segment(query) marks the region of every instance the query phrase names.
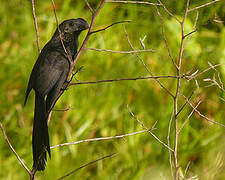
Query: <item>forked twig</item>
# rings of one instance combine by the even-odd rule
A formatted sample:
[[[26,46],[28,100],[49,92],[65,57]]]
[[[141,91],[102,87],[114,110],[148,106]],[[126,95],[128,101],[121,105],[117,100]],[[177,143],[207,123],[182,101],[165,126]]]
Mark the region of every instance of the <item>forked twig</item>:
[[[185,125],[189,120],[192,115],[200,104],[201,102],[200,100],[194,108],[193,108],[191,112],[186,119],[182,124],[179,130],[178,129],[178,133],[179,135],[181,131]]]
[[[151,76],[154,76],[150,69],[148,67],[140,56],[136,53],[133,54],[141,61],[141,62],[145,68]],[[133,51],[135,51],[135,50],[131,42],[130,41],[129,37],[126,30],[125,26],[123,25],[125,35],[130,46]],[[156,80],[161,87],[171,96],[174,97],[174,95],[160,82],[157,78]]]
[[[186,99],[189,105],[193,108],[195,112],[199,114],[199,116],[212,123],[220,126],[225,128],[225,125],[222,124],[210,119],[204,115],[194,107],[190,101],[189,101],[187,97],[186,97],[182,94],[181,94],[184,98],[185,99]]]
[[[135,120],[146,130],[161,144],[165,147],[172,152],[173,152],[173,149],[172,149],[166,144],[159,139],[155,134],[150,131],[152,130],[150,130],[137,118],[131,110],[129,106],[127,104],[127,108],[130,113]]]
[[[171,58],[173,64],[176,69],[178,68],[176,63],[175,62],[175,61],[170,50],[168,42],[166,36],[164,26],[164,22],[163,17],[158,9],[157,5],[156,7],[157,13],[160,19],[160,23],[162,28],[160,29],[162,29],[162,33],[165,44],[170,58]]]

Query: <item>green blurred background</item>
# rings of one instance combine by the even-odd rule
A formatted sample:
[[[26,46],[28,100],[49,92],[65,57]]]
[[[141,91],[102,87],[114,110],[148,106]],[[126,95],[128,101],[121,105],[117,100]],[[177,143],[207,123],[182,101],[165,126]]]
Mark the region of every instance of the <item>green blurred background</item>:
[[[140,80],[138,81],[128,81],[91,85],[79,85],[69,88],[56,104],[55,109],[64,109],[71,106],[72,110],[64,112],[54,111],[49,128],[51,145],[97,137],[113,136],[142,130],[141,126],[131,116],[127,108],[127,103],[138,118],[149,128],[158,120],[154,133],[166,143],[168,126],[173,108],[173,99],[153,80]],[[30,95],[27,106],[23,107],[24,96],[30,73],[38,55],[35,31],[30,1],[14,0],[1,1],[0,12],[0,79],[1,83],[0,108],[0,119],[12,144],[17,152],[25,161],[28,167],[32,167],[32,155],[31,142],[34,102],[34,92]],[[66,179],[133,179],[171,179],[168,150],[161,145],[151,136],[145,133],[121,139],[84,143],[52,149],[52,159],[48,161],[46,171],[36,173],[36,179],[56,179],[84,164],[111,153],[118,152],[117,156],[96,163],[77,172]],[[155,48],[156,52],[141,53],[140,55],[155,75],[175,75],[176,73],[167,52],[161,31],[160,20],[154,7],[149,5],[138,5],[111,3],[106,3],[96,20],[95,29],[104,27],[114,22],[124,20],[132,20],[132,23],[126,24],[128,34],[135,49],[142,49],[139,39],[146,36],[145,45],[146,49]],[[225,171],[224,128],[212,124],[204,120],[197,114],[193,114],[180,134],[179,141],[179,155],[180,175],[184,174],[185,168],[189,161],[191,162],[187,177],[196,176],[202,179],[225,179]],[[217,3],[199,10],[198,30],[189,41],[184,52],[182,73],[201,71],[209,67],[208,61],[212,64],[224,63],[225,55],[225,34],[224,21],[225,13],[224,2]],[[84,70],[76,76],[79,81],[91,81],[114,78],[148,76],[148,73],[141,63],[134,55],[99,52],[87,50],[82,55],[77,64],[76,68],[84,65]],[[224,92],[216,86],[206,87],[209,83],[202,80],[214,77],[215,71],[211,70],[198,77],[199,88],[197,88],[195,82],[182,80],[182,93],[188,96],[195,91],[191,101],[195,103],[202,100],[199,110],[208,117],[225,124],[224,97]],[[125,36],[122,25],[116,25],[106,31],[92,35],[86,47],[126,51],[131,50]],[[0,132],[0,179],[28,179],[29,177],[8,147]],[[36,9],[41,47],[45,45],[56,29],[55,19],[52,8],[51,1],[36,1]],[[84,1],[72,0],[55,0],[58,18],[60,22],[66,19],[82,17],[90,23],[91,15]],[[172,54],[176,60],[179,52],[180,36],[180,25],[160,8],[162,14],[164,18],[165,30]],[[186,0],[172,0],[163,2],[179,19],[183,17]],[[191,32],[196,15],[194,11],[188,15],[185,25],[185,32]],[[192,109],[187,105],[179,116],[179,126],[186,119]],[[165,79],[160,81],[174,93],[176,85],[174,79]],[[191,8],[209,2],[204,0],[191,1]],[[225,64],[217,68],[223,81],[225,73]],[[99,1],[93,0],[89,2],[93,7],[97,7]],[[180,96],[179,107],[186,101]],[[80,35],[80,43],[84,38],[86,32]],[[173,127],[170,138],[173,144]]]

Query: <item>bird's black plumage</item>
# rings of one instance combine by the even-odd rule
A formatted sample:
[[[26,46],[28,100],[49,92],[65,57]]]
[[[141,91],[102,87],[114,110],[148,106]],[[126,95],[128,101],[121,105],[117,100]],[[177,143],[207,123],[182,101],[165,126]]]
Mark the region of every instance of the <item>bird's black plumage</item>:
[[[47,158],[46,153],[47,151],[51,158],[49,140],[47,119],[48,119],[49,112],[54,105],[57,99],[57,95],[58,95],[66,79],[69,72],[70,64],[68,60],[68,55],[71,60],[73,60],[77,54],[78,44],[78,37],[81,32],[89,27],[88,23],[81,18],[77,19],[71,19],[63,21],[59,26],[63,43],[66,49],[66,53],[63,47],[61,42],[58,29],[57,28],[53,36],[49,42],[45,45],[40,54],[32,70],[27,88],[24,104],[25,106],[29,93],[33,88],[35,92],[35,101],[34,120],[32,141],[33,155],[33,167],[38,170],[44,170],[45,168]]]

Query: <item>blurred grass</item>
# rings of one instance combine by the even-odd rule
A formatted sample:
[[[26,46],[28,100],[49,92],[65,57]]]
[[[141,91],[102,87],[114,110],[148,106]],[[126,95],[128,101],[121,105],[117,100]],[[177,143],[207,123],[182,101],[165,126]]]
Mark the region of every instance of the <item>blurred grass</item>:
[[[112,136],[142,130],[141,126],[131,117],[126,107],[128,104],[141,121],[149,128],[157,121],[157,128],[154,132],[161,140],[166,141],[168,125],[173,107],[173,100],[152,80],[142,80],[138,81],[117,82],[107,84],[85,85],[75,86],[66,91],[56,105],[55,109],[63,109],[71,105],[73,110],[65,112],[54,112],[49,129],[51,145],[91,138],[105,136]],[[24,95],[31,69],[38,56],[34,26],[30,1],[15,0],[1,1],[0,12],[0,23],[1,27],[0,38],[0,78],[1,82],[0,109],[0,117],[13,146],[29,167],[32,166],[31,136],[32,132],[34,97],[32,92],[29,98],[27,106],[23,108]],[[110,159],[106,159],[79,171],[67,179],[156,179],[169,178],[170,171],[167,150],[148,134],[142,134],[123,139],[98,142],[84,143],[77,145],[58,148],[52,150],[52,159],[48,161],[46,171],[37,174],[37,179],[56,179],[86,163],[113,152],[118,152],[117,156]],[[145,42],[146,48],[152,48],[158,50],[154,53],[144,53],[140,55],[156,75],[173,75],[175,71],[169,58],[163,40],[159,18],[153,6],[130,5],[107,3],[96,20],[95,30],[120,20],[132,20],[132,23],[126,25],[127,32],[135,48],[142,49],[138,39],[147,36]],[[181,133],[179,141],[179,163],[183,174],[188,161],[192,161],[188,176],[197,175],[202,179],[224,179],[224,129],[211,124],[194,114]],[[186,48],[183,61],[183,72],[208,68],[208,60],[213,64],[224,63],[225,55],[225,31],[224,24],[212,22],[214,15],[224,18],[225,11],[221,2],[199,10],[198,32],[193,35]],[[85,51],[78,62],[77,67],[84,66],[84,70],[77,77],[80,81],[113,78],[147,76],[148,74],[143,66],[135,56],[129,55],[89,51]],[[195,103],[199,99],[204,101],[199,107],[202,113],[225,125],[224,117],[224,103],[219,97],[225,98],[224,93],[216,87],[204,88],[208,84],[202,80],[213,76],[214,70],[201,75],[198,80],[200,87],[193,98]],[[106,31],[92,35],[88,43],[88,47],[100,48],[125,51],[130,50],[121,25],[116,25]],[[28,179],[28,176],[9,149],[1,134],[0,139],[0,179]],[[56,27],[55,20],[50,1],[37,1],[36,6],[41,44],[42,48],[53,34]],[[91,16],[84,2],[68,0],[64,1],[58,0],[56,4],[58,18],[61,22],[65,19],[81,17],[89,21]],[[177,59],[180,41],[179,36],[180,28],[176,22],[165,14],[161,9],[164,19],[166,33],[173,56]],[[184,1],[167,1],[167,5],[181,20],[184,9]],[[187,97],[196,87],[194,82],[182,81],[182,90]],[[191,12],[184,27],[187,33],[191,30],[195,19],[195,13]],[[162,80],[163,84],[173,92],[175,91],[175,80]],[[187,106],[180,115],[180,124],[185,120],[191,109]],[[196,1],[191,3],[192,8],[208,1]],[[223,79],[225,74],[224,65],[218,68]],[[89,2],[97,8],[97,0]],[[81,43],[86,33],[82,33],[80,39]],[[183,98],[179,103],[184,103]]]

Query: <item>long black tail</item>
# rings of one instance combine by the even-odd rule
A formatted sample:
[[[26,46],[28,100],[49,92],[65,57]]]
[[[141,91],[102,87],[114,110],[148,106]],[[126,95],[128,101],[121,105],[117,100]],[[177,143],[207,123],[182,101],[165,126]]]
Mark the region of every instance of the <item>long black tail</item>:
[[[43,171],[45,168],[47,159],[46,154],[47,150],[49,154],[49,157],[51,157],[50,151],[49,138],[47,121],[46,104],[44,97],[42,97],[37,93],[35,93],[35,109],[34,116],[33,135],[32,139],[33,155],[33,167],[39,171]]]

